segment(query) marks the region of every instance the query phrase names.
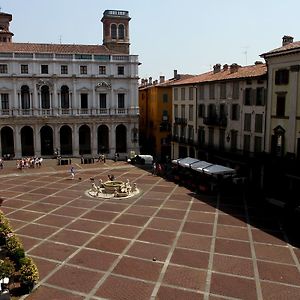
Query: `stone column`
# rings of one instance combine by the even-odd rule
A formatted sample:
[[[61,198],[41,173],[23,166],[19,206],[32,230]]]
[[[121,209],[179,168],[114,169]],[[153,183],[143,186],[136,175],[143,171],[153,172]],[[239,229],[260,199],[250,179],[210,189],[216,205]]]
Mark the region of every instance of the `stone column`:
[[[40,130],[40,126],[37,124],[36,123],[33,127],[34,135],[34,150],[35,156],[39,157],[40,155],[41,157],[41,145]]]
[[[79,128],[78,124],[74,124],[72,127],[73,131],[72,136],[73,136],[72,141],[73,152],[73,156],[78,157],[79,157],[79,134],[78,130]]]
[[[15,153],[15,158],[21,158],[22,156],[21,140],[20,127],[21,126],[17,125],[16,124],[14,137]]]
[[[97,130],[97,126],[94,122],[91,127],[91,146],[92,154],[95,158],[98,154],[98,145]]]

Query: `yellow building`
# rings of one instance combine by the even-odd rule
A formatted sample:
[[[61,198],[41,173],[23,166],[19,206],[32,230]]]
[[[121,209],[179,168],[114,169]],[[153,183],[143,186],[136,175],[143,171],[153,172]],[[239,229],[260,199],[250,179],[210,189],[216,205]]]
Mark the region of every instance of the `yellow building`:
[[[170,84],[173,80],[165,81],[162,75],[159,82],[157,81],[152,82],[150,77],[149,81],[143,79],[139,91],[140,122],[139,124],[140,132],[140,139],[141,153],[153,155],[156,159],[164,161],[168,155],[170,158],[171,145],[170,147],[171,137],[172,105],[172,88]]]

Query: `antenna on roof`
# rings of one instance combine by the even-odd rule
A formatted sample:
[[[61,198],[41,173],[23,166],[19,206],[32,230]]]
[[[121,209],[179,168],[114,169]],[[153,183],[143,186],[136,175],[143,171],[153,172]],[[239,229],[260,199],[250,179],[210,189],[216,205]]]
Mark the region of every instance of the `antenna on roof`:
[[[60,35],[59,38],[59,42],[61,45],[62,41],[62,35]]]
[[[244,46],[246,47],[242,47],[246,50],[244,52],[243,50],[243,54],[245,55],[245,65],[247,65],[247,61],[248,53],[249,46]]]

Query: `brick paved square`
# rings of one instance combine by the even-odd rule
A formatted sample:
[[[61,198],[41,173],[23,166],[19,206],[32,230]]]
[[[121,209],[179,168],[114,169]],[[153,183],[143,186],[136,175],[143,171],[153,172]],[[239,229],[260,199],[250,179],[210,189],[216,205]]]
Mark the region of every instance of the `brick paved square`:
[[[285,242],[286,233],[285,228],[279,226],[279,219],[267,205],[245,199],[222,197],[218,200],[216,196],[197,194],[184,187],[157,176],[151,176],[148,172],[122,162],[114,163],[109,161],[104,165],[79,165],[77,180],[70,180],[66,167],[56,165],[55,161],[49,160],[54,166],[37,170],[27,170],[15,176],[1,174],[0,191],[5,197],[2,207],[12,226],[23,242],[26,251],[34,260],[39,268],[40,280],[37,290],[25,299],[43,300],[48,299],[66,300],[107,298],[112,299],[151,299],[184,299],[203,299],[206,290],[208,300],[233,299],[257,299],[257,295],[262,294],[262,299],[299,299],[300,279],[299,263],[295,259],[300,260],[300,251],[295,244]],[[142,193],[136,197],[125,199],[97,199],[88,197],[84,192],[91,187],[90,177],[107,180],[107,174],[113,174],[120,179],[137,182]],[[247,209],[251,223],[248,224],[244,213]],[[258,276],[254,271],[253,261],[258,265]],[[259,284],[260,290],[256,293],[255,279]],[[247,233],[251,230],[253,242]],[[211,273],[211,279],[205,275]],[[163,282],[156,282],[160,278]]]
[[[140,259],[137,259],[129,257],[124,257],[113,270],[112,273],[130,277],[134,278],[138,278],[144,280],[152,281],[156,281],[158,278],[163,264],[157,261],[150,260],[148,261]]]
[[[209,257],[209,253],[191,250],[183,249],[176,248],[174,251],[170,261],[173,264],[191,267],[196,268],[200,268],[204,269],[207,268],[208,264]]]
[[[224,255],[215,254],[213,260],[213,271],[222,273],[226,273],[234,275],[238,275],[248,277],[253,277],[254,275],[254,269],[253,265],[252,260],[248,259],[240,258]]]
[[[174,240],[176,235],[175,232],[171,232],[156,230],[149,229],[145,229],[138,238],[138,240],[153,243],[168,245],[170,245],[172,244]]]
[[[116,253],[120,253],[123,252],[130,242],[129,240],[105,236],[100,235],[96,237],[86,245],[86,248],[90,248],[100,250]]]
[[[101,286],[98,290],[95,295],[102,298],[114,300],[123,299],[137,300],[146,299],[150,299],[151,294],[154,287],[154,284],[136,280],[114,276],[109,276],[106,280]]]
[[[161,300],[167,299],[178,300],[187,299],[192,300],[200,300],[204,299],[203,294],[198,293],[184,290],[180,290],[180,289],[163,286],[161,286],[158,292],[156,300]]]
[[[223,296],[232,297],[241,299],[250,300],[257,299],[256,288],[254,280],[244,278],[213,273],[211,280],[211,286],[210,293],[217,294]]]
[[[59,243],[45,241],[40,245],[29,251],[29,255],[38,256],[45,258],[47,258],[59,261],[63,261],[67,258],[77,250],[77,248],[69,245],[67,246],[63,244],[59,244]]]
[[[68,229],[72,229],[86,232],[95,233],[102,229],[102,228],[108,224],[105,223],[92,220],[82,219],[80,218],[69,224],[66,228]]]
[[[133,239],[141,229],[141,228],[133,226],[124,225],[120,224],[110,224],[105,230],[100,233],[103,235],[105,235],[119,237],[129,239]]]
[[[169,253],[170,247],[165,245],[161,245],[149,243],[141,242],[134,242],[133,244],[126,253],[126,255],[142,258],[149,260],[153,260],[154,257],[157,261],[165,261]]]
[[[73,257],[68,261],[68,264],[72,264],[76,266],[79,266],[96,270],[107,271],[114,262],[118,257],[119,256],[113,254],[100,251],[84,249],[83,249],[79,252]]]
[[[223,239],[217,238],[215,244],[215,251],[216,253],[232,255],[246,257],[250,258],[251,254],[250,243],[248,243],[243,241],[239,241]]]
[[[65,243],[70,245],[81,246],[94,236],[90,233],[87,233],[70,230],[64,229],[62,229],[57,233],[49,238],[50,240],[58,242]]]
[[[196,270],[191,268],[175,266],[170,265],[167,269],[165,275],[163,279],[163,284],[173,285],[173,286],[196,290],[204,292],[205,291],[206,275],[207,275],[205,271],[200,270]]]
[[[100,280],[104,273],[90,271],[69,266],[63,266],[50,277],[47,281],[49,283],[71,291],[78,291],[84,293],[89,293],[96,283]]]
[[[32,300],[38,300],[45,299],[45,295],[47,295],[47,299],[54,299],[61,300],[59,299],[70,300],[82,300],[85,298],[82,296],[77,295],[71,292],[73,291],[70,291],[70,292],[59,290],[57,289],[44,286],[42,286],[37,289],[25,299]]]

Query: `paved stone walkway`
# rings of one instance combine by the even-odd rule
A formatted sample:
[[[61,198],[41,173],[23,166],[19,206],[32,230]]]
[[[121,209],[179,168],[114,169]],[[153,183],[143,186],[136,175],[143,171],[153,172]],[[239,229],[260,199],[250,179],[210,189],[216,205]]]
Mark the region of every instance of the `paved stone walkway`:
[[[152,175],[148,172],[125,163],[108,161],[104,164],[80,165],[77,160],[73,162],[77,173],[74,181],[68,172],[69,166],[57,166],[55,160],[48,160],[40,169],[16,170],[13,162],[7,162],[4,169],[0,171],[0,196],[5,199],[1,209],[5,212],[16,232],[22,240],[27,252],[34,260],[38,266],[40,274],[39,287],[31,294],[22,298],[31,300],[116,299],[141,300],[145,299],[188,300],[247,299],[300,299],[300,250],[289,243],[277,217],[263,204],[251,199],[205,196],[200,196],[181,186]],[[108,175],[113,173],[117,179],[134,181],[143,192],[134,198],[124,199],[95,199],[87,197],[84,192],[91,187],[90,177],[106,180]]]

